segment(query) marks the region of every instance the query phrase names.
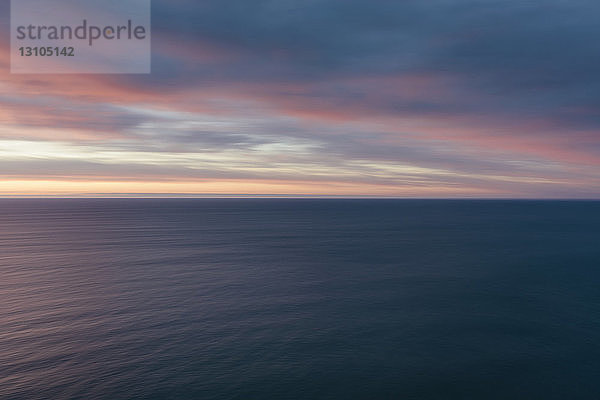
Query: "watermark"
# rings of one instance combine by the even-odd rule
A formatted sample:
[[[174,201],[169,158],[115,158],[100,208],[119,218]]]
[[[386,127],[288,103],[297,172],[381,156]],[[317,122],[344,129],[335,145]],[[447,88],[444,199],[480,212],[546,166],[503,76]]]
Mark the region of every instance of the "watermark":
[[[150,73],[151,63],[151,51],[150,0],[11,0],[11,73]]]

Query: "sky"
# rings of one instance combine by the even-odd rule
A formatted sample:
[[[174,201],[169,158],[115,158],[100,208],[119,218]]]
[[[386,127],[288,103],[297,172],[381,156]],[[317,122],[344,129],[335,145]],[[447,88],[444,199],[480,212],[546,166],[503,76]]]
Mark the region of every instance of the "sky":
[[[219,196],[223,195],[420,197],[424,198],[600,198],[600,3],[588,0],[152,0],[152,73],[147,75],[110,74],[50,75],[10,74],[9,1],[0,1],[0,196]]]

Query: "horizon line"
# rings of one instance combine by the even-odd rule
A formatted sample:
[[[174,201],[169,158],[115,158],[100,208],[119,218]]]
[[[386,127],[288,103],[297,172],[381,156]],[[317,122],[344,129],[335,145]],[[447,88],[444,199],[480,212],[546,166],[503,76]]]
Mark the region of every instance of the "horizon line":
[[[1,195],[0,200],[35,199],[80,199],[84,200],[101,199],[137,199],[141,200],[146,199],[213,199],[217,200],[222,199],[279,199],[300,200],[305,199],[338,200],[449,200],[466,201],[470,200],[491,201],[600,201],[600,198],[538,197],[422,197],[380,196],[358,195],[351,196],[339,195],[267,195],[229,194],[203,195],[165,194],[150,195],[144,194],[93,194],[91,195]]]

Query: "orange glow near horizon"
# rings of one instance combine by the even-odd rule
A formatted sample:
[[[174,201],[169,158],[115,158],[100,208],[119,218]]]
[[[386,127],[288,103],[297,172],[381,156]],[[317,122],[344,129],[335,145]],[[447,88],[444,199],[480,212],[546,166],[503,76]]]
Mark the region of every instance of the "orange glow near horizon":
[[[0,180],[0,197],[37,196],[79,196],[100,197],[113,195],[117,196],[156,195],[183,195],[212,196],[216,195],[251,196],[275,196],[279,195],[292,196],[339,196],[358,197],[366,195],[378,197],[446,197],[467,196],[473,193],[482,197],[500,194],[473,188],[441,188],[425,187],[417,189],[413,186],[397,187],[392,188],[384,185],[358,185],[350,183],[330,182],[316,182],[252,181],[230,180],[226,181],[150,182],[122,181],[51,180]]]

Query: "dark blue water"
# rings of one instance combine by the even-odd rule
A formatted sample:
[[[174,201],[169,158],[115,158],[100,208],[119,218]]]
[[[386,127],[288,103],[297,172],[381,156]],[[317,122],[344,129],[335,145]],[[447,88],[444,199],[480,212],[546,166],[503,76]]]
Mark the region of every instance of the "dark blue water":
[[[600,399],[600,202],[316,200],[0,200],[0,399],[548,399]]]

